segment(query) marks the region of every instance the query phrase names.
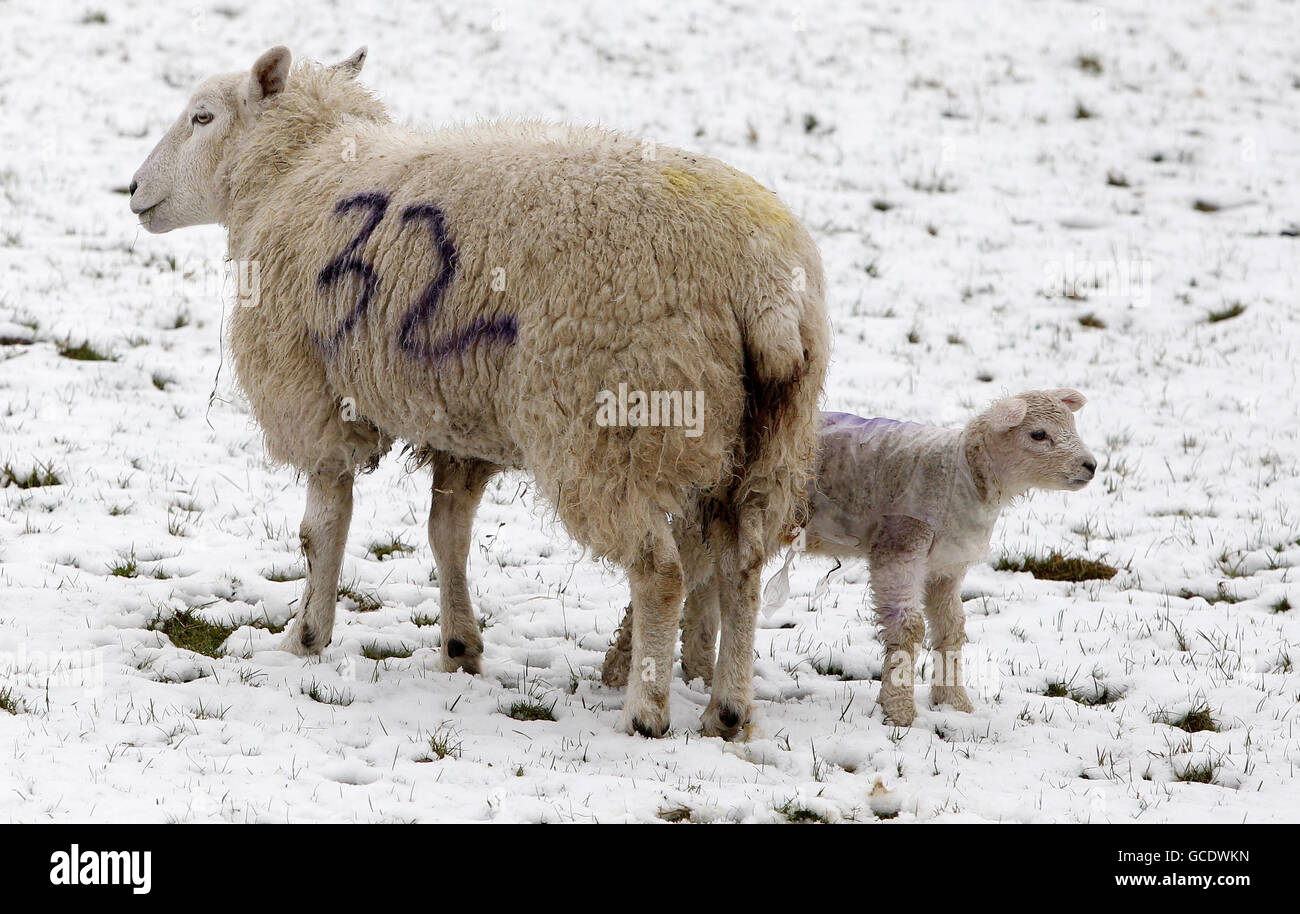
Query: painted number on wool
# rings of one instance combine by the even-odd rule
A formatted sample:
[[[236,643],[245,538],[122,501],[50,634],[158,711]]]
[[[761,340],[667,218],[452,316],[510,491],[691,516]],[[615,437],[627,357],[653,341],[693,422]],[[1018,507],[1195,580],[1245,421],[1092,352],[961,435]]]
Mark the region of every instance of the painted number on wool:
[[[419,328],[434,319],[446,290],[455,279],[459,260],[457,250],[448,233],[445,214],[433,203],[420,203],[404,207],[400,216],[402,229],[413,223],[426,226],[439,261],[438,270],[399,322],[397,342],[400,349],[411,357],[437,364],[479,342],[513,343],[517,336],[517,321],[513,315],[476,319],[466,326],[455,328],[430,340],[419,333]],[[360,229],[339,254],[323,267],[318,275],[318,288],[325,291],[344,278],[354,274],[361,279],[361,291],[352,309],[330,335],[316,335],[317,343],[331,356],[337,353],[343,341],[366,312],[380,287],[381,279],[373,263],[362,259],[360,252],[385,217],[391,200],[385,192],[369,191],[343,198],[334,206],[334,216],[342,216],[357,209],[369,213]]]

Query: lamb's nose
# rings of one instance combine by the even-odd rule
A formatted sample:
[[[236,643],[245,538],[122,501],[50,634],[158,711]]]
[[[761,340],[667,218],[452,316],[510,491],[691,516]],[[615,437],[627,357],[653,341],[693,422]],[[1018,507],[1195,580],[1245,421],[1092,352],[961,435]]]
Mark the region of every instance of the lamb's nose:
[[[138,187],[138,181],[132,180],[129,186],[129,195],[133,196],[136,191]]]
[[[1095,475],[1097,465],[1094,460],[1087,460],[1082,463],[1082,465],[1091,475]]]

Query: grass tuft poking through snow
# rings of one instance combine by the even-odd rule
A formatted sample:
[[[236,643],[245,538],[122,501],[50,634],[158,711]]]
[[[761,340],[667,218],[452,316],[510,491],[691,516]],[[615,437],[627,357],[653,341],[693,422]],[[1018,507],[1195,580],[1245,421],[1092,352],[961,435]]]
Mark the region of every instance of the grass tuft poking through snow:
[[[1173,716],[1167,714],[1157,715],[1155,723],[1163,723],[1190,733],[1196,733],[1205,731],[1214,732],[1219,732],[1220,728],[1208,705],[1204,703],[1200,703],[1181,715]]]
[[[824,815],[797,803],[792,800],[777,809],[778,813],[782,815],[787,822],[793,824],[829,824],[829,819]]]
[[[370,660],[379,661],[390,659],[405,659],[411,657],[414,649],[405,646],[393,647],[386,646],[375,643],[369,643],[362,647],[361,655]]]
[[[1077,557],[1067,557],[1055,551],[1043,558],[1029,556],[1017,558],[1007,556],[1001,557],[993,567],[999,571],[1027,572],[1040,579],[1057,581],[1080,582],[1094,580],[1109,580],[1118,573],[1118,569],[1103,562]]]
[[[0,469],[0,488],[5,488],[11,486],[21,489],[27,489],[62,485],[63,481],[50,464],[38,464],[28,471],[18,471],[10,463],[5,463]]]
[[[11,688],[5,687],[0,689],[0,710],[11,715],[17,715],[24,712],[25,708],[21,700]]]
[[[558,700],[552,701],[549,705],[537,698],[530,698],[514,701],[507,712],[507,716],[520,721],[555,721],[554,709]]]
[[[456,758],[462,755],[462,743],[455,731],[445,727],[441,727],[430,735],[427,741],[428,753],[417,760],[427,762],[449,758]]]
[[[106,361],[110,362],[117,361],[117,357],[109,352],[99,350],[87,341],[75,344],[68,339],[58,344],[58,353],[65,358],[78,361]]]
[[[176,648],[190,651],[214,658],[222,655],[221,647],[236,628],[209,622],[199,617],[191,610],[181,610],[164,619],[159,619],[150,625],[150,629],[164,634]]]
[[[1219,323],[1239,316],[1245,313],[1247,309],[1241,302],[1236,302],[1225,308],[1212,311],[1207,315],[1206,321],[1209,323]]]

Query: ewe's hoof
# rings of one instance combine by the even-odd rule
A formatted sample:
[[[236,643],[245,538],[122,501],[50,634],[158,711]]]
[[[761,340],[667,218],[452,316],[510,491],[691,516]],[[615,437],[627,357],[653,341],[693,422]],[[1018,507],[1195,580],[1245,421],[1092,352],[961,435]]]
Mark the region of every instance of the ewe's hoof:
[[[632,727],[635,732],[644,737],[649,738],[656,739],[665,735],[668,729],[666,725],[661,722],[647,722],[643,721],[639,718],[634,718],[632,722]]]
[[[482,646],[481,640],[467,644],[463,639],[451,638],[444,643],[442,650],[442,667],[444,671],[450,673],[462,671],[472,675],[481,674]]]
[[[317,656],[325,646],[326,639],[321,638],[313,628],[297,623],[293,623],[278,644],[279,649],[286,651],[300,657]]]
[[[734,706],[726,704],[715,705],[710,704],[702,716],[702,735],[720,737],[726,740],[733,740],[743,731],[749,720],[749,709],[739,710]]]
[[[947,687],[937,686],[931,688],[931,705],[937,707],[943,705],[948,705],[960,712],[970,713],[974,711],[974,706],[964,687]]]
[[[652,709],[644,709],[638,712],[634,712],[630,709],[625,709],[622,725],[622,730],[630,734],[635,733],[647,738],[660,738],[667,734],[669,727],[669,719],[666,709],[662,712]]]

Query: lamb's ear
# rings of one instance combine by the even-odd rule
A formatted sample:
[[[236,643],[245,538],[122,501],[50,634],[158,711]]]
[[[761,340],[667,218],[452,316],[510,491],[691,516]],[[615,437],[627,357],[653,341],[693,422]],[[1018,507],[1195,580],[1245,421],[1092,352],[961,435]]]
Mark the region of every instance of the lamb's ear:
[[[349,57],[331,66],[332,70],[340,71],[349,78],[355,78],[361,71],[366,59],[368,51],[367,46],[361,46]]]
[[[995,432],[1002,433],[1017,427],[1024,420],[1028,405],[1026,401],[1017,397],[1010,397],[996,401],[989,409],[985,415]]]
[[[282,91],[286,85],[291,59],[291,52],[285,46],[276,46],[263,53],[253,65],[250,75],[248,94],[250,102],[259,102]]]
[[[1068,408],[1073,412],[1080,410],[1087,402],[1086,397],[1076,390],[1067,388],[1062,388],[1050,392],[1052,396],[1058,399]]]

